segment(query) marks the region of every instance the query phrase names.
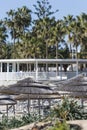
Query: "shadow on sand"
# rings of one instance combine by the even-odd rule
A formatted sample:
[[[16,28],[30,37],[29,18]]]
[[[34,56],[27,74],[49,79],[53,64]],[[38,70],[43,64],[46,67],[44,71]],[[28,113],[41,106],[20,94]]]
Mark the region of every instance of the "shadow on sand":
[[[70,130],[82,130],[82,129],[79,125],[73,124],[69,124],[70,126]]]

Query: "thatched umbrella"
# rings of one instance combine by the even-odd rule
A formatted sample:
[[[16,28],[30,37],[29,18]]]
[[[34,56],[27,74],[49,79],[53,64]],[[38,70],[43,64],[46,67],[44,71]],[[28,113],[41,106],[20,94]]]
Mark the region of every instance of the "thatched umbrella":
[[[14,100],[11,96],[5,95],[0,95],[0,105],[15,105],[16,104],[16,100]]]
[[[29,78],[21,80],[14,84],[13,85],[3,86],[0,87],[0,93],[9,94],[27,94],[28,100],[28,111],[29,113],[29,108],[30,104],[29,106],[30,102],[29,104],[30,95],[29,97],[30,94],[37,95],[43,95],[41,94],[46,95],[44,94],[49,95],[54,93],[54,90],[53,92],[52,87],[50,87],[47,85],[43,84],[39,82],[37,82],[31,79],[32,78]]]
[[[35,94],[29,94],[29,98],[30,100],[38,100],[38,106],[39,106],[39,115],[40,115],[40,108],[42,106],[42,111],[43,111],[43,109],[46,107],[44,106],[45,104],[43,105],[43,101],[46,100],[49,102],[49,108],[51,104],[51,101],[52,99],[61,99],[61,96],[58,93],[57,94],[50,94],[50,95],[47,95],[45,94],[45,95],[44,94],[36,95]],[[24,101],[28,99],[28,95],[25,94],[16,95],[14,98],[15,100],[18,100],[18,101]],[[40,104],[40,100],[42,100],[41,104],[42,103],[42,105]],[[33,107],[34,108],[34,106]],[[41,106],[40,105],[41,105]],[[33,109],[34,110],[34,109]]]
[[[55,90],[59,92],[60,94],[70,96],[68,97],[80,98],[82,103],[82,107],[83,105],[83,99],[86,98],[87,98],[87,77],[83,74],[81,74],[77,76],[72,78],[65,81],[63,81],[56,83],[57,88],[56,86]]]
[[[45,95],[47,94],[43,95],[45,94],[35,95],[29,94],[29,98],[33,100],[36,99],[60,99],[61,97],[58,93],[56,94],[55,94]],[[28,95],[24,94],[19,94],[21,95],[17,95],[13,98],[16,100],[24,100],[28,99]]]
[[[13,106],[17,103],[16,100],[14,100],[11,96],[5,95],[0,95],[0,105],[3,106],[1,105],[6,105],[7,109],[7,119],[8,117],[8,107],[9,105],[13,105]],[[14,109],[14,111],[15,111],[15,110]]]
[[[48,87],[50,86],[37,82],[33,82],[35,81],[30,80],[30,77],[28,81],[28,79],[18,81],[17,83],[11,85],[3,86],[0,87],[0,93],[13,94],[36,94],[34,95],[39,94],[53,94],[53,92],[52,87]]]
[[[84,92],[83,93],[87,92],[87,77],[85,77],[85,76],[81,74],[81,75],[75,77],[67,80],[65,81],[60,82],[56,84],[57,88],[56,86],[56,90],[60,91],[73,92],[82,92],[80,93]]]
[[[71,92],[67,94],[69,97],[82,98],[83,99],[87,98],[87,93],[85,92]]]

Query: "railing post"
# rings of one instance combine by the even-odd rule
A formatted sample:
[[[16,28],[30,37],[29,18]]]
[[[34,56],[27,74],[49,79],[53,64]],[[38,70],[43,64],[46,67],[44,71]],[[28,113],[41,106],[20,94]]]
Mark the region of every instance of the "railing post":
[[[17,63],[17,72],[19,72],[19,63]]]
[[[1,64],[0,68],[1,66],[0,70],[1,68],[0,72],[1,72],[0,76],[1,80],[3,79],[2,76],[2,63],[1,61]]]
[[[60,66],[60,80],[62,80],[62,63]]]
[[[16,72],[16,63],[14,61],[12,68],[12,72]]]
[[[78,74],[78,59],[76,59],[76,77]]]
[[[7,63],[7,76],[6,74],[7,78],[7,82],[9,79],[9,63]]]
[[[35,69],[36,73],[36,80],[38,80],[38,62],[36,60],[36,71]]]
[[[0,70],[1,68],[0,72],[2,72],[2,61],[1,63],[1,67]]]

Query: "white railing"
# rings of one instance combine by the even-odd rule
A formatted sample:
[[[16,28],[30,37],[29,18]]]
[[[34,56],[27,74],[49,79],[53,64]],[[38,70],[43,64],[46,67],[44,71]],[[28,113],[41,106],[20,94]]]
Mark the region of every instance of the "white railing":
[[[10,80],[17,80],[15,81],[29,77],[32,77],[36,80],[63,80],[68,79],[75,76],[76,74],[76,72],[74,71],[69,71],[67,72],[57,72],[59,73],[55,72],[38,72],[38,74],[35,73],[37,72],[1,72],[0,75],[0,80],[3,80],[1,81],[5,80],[9,81]]]
[[[0,80],[18,80],[26,78],[30,76],[33,77],[35,77],[35,74],[37,73],[33,72],[3,72],[1,73],[0,74]]]

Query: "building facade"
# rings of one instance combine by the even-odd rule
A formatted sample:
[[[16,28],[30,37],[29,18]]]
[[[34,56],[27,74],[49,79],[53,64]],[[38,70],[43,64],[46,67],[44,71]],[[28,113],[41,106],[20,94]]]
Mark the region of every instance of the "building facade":
[[[16,81],[21,79],[29,77],[33,77],[36,80],[64,80],[68,78],[70,78],[74,76],[79,74],[80,73],[84,73],[82,72],[86,73],[86,68],[87,60],[85,59],[1,59],[0,62],[0,80],[2,80],[3,82],[3,80],[7,81],[12,80],[10,81],[16,80]]]

